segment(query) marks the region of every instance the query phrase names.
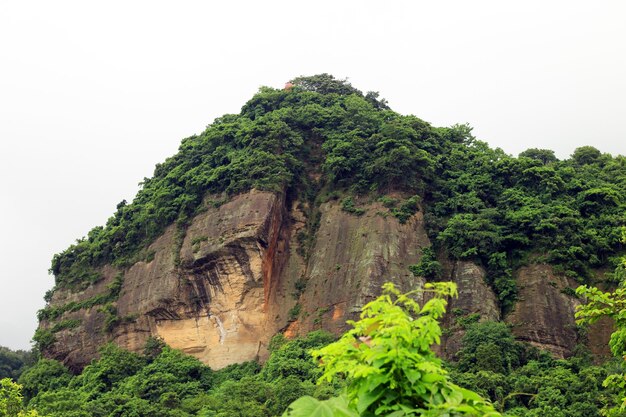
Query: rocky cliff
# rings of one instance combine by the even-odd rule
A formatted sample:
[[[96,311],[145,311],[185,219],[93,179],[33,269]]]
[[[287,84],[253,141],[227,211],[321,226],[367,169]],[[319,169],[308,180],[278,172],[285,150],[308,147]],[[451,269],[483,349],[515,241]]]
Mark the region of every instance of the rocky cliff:
[[[423,285],[424,279],[413,275],[407,268],[420,260],[423,248],[431,245],[420,209],[403,224],[376,201],[363,204],[361,216],[342,211],[339,201],[330,200],[313,209],[302,201],[286,199],[284,193],[253,191],[240,194],[218,206],[207,198],[201,211],[183,231],[172,224],[149,248],[150,258],[123,269],[107,265],[100,269],[101,280],[83,290],[56,290],[50,307],[63,307],[72,302],[79,304],[106,292],[114,281],[121,278],[120,296],[106,307],[88,302],[83,308],[65,311],[58,319],[41,321],[41,329],[55,330],[55,341],[45,351],[46,356],[59,359],[74,368],[80,368],[96,356],[99,347],[108,340],[133,351],[141,351],[148,337],[155,336],[217,368],[238,362],[266,358],[269,339],[280,331],[291,337],[317,329],[325,329],[338,334],[346,328],[345,321],[356,317],[363,305],[378,295],[383,282],[393,281],[406,291]],[[573,313],[577,300],[564,289],[576,285],[543,264],[529,265],[518,270],[515,275],[519,289],[518,301],[511,313],[503,317],[495,294],[487,283],[485,270],[469,261],[444,261],[443,279],[457,282],[460,297],[450,301],[448,317],[443,321],[449,329],[439,351],[445,356],[452,358],[459,347],[463,320],[504,320],[511,324],[516,337],[560,356],[569,356],[578,340]],[[610,326],[590,332],[590,345],[605,346]],[[76,324],[59,329],[62,322]]]

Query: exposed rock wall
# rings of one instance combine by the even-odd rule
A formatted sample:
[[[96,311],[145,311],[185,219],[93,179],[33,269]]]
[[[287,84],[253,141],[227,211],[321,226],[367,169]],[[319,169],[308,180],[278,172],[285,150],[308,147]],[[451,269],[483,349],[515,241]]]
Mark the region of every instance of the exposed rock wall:
[[[94,307],[66,313],[58,320],[78,320],[80,324],[75,328],[61,330],[55,334],[56,342],[44,352],[45,356],[64,361],[64,363],[74,370],[78,370],[91,361],[96,355],[99,347],[110,340],[104,332],[105,314],[99,310],[101,306],[92,306]],[[50,304],[54,306],[64,305],[71,302],[80,302],[94,297],[107,291],[107,285],[113,281],[118,272],[115,268],[107,266],[101,270],[102,280],[79,292],[72,292],[68,290],[56,290]],[[50,328],[54,323],[43,321],[39,327]]]
[[[568,355],[576,344],[577,340],[576,325],[574,319],[575,306],[579,303],[577,299],[563,292],[566,287],[574,288],[578,285],[562,275],[555,274],[549,265],[537,264],[520,268],[517,272],[516,280],[518,284],[519,298],[512,313],[507,317],[507,322],[511,323],[513,332],[517,339],[528,342],[540,348],[551,352],[560,357]]]
[[[268,300],[276,300],[276,292],[287,292],[281,287],[280,270],[285,256],[278,256],[277,251],[285,251],[286,242],[281,240],[286,211],[282,196],[271,193],[253,191],[236,197],[217,208],[209,206],[206,211],[195,217],[182,237],[173,225],[149,247],[155,258],[149,262],[137,262],[125,272],[121,294],[115,305],[121,323],[108,333],[103,326],[104,316],[97,307],[68,314],[61,318],[81,318],[81,324],[77,328],[56,333],[57,341],[48,354],[76,367],[85,366],[97,353],[97,348],[107,341],[112,341],[127,349],[140,351],[149,335],[161,337],[169,344],[199,358],[212,367],[219,368],[231,363],[263,357],[269,339],[284,322],[274,311]],[[52,305],[61,305],[73,300],[83,300],[104,291],[117,272],[105,267],[102,281],[82,292],[57,291]]]
[[[321,205],[320,210],[321,214],[320,225],[315,237],[315,243],[306,267],[306,288],[301,297],[302,309],[298,322],[291,325],[290,330],[297,328],[301,334],[321,327],[339,334],[346,329],[345,320],[357,318],[362,306],[379,295],[382,284],[387,281],[392,281],[405,290],[423,285],[423,281],[413,276],[408,267],[418,261],[423,247],[430,245],[424,226],[422,216],[419,212],[404,224],[400,224],[395,217],[380,215],[388,211],[378,203],[367,206],[365,214],[357,216],[342,211],[339,203],[332,201]]]
[[[485,280],[486,276],[486,271],[472,262],[464,261],[449,262],[445,268],[445,276],[457,285],[458,293],[458,298],[454,298],[449,301],[446,315],[443,321],[444,325],[449,331],[442,339],[442,344],[435,348],[442,357],[453,359],[461,346],[461,341],[465,331],[463,327],[457,324],[460,319],[473,315],[477,315],[479,321],[499,321],[502,317],[496,296]]]
[[[120,323],[107,331],[104,325],[106,314],[97,306],[65,314],[57,320],[80,319],[79,327],[56,332],[57,341],[45,354],[61,360],[75,368],[80,368],[96,356],[98,347],[109,340],[132,351],[141,351],[148,337],[159,336],[172,346],[195,356],[216,369],[240,361],[266,358],[269,339],[280,330],[291,336],[323,328],[338,334],[346,329],[345,320],[357,318],[363,305],[377,296],[383,283],[391,280],[404,290],[423,286],[424,280],[409,273],[409,265],[419,262],[423,248],[431,245],[425,230],[422,212],[416,213],[403,225],[378,203],[367,204],[363,215],[357,216],[342,211],[338,201],[330,201],[319,206],[319,228],[312,237],[304,212],[311,212],[302,201],[285,201],[283,194],[254,191],[237,196],[217,208],[207,203],[205,211],[196,216],[184,232],[172,226],[148,248],[155,256],[148,262],[138,262],[124,271],[108,266],[102,269],[103,280],[80,292],[57,290],[52,301],[53,306],[82,301],[104,292],[119,273],[123,272],[123,287],[115,306]],[[546,265],[531,265],[516,272],[521,297],[514,310],[505,320],[512,324],[515,336],[561,356],[568,356],[577,340],[573,314],[577,300],[563,292],[563,288],[576,286]],[[440,354],[453,358],[460,346],[463,329],[456,325],[458,318],[474,314],[481,320],[501,320],[497,298],[485,281],[485,270],[470,262],[444,261],[444,279],[457,282],[459,298],[451,300],[444,323],[450,330],[442,342]],[[606,343],[607,329],[590,334],[596,346]],[[298,236],[307,231],[313,245],[307,255]],[[53,323],[43,321],[41,327],[51,328]]]

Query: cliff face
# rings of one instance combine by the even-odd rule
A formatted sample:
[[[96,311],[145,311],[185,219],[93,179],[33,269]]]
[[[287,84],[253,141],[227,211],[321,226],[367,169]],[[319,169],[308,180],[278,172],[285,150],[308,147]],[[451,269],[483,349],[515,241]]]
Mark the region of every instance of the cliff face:
[[[345,320],[356,319],[362,306],[377,296],[383,283],[387,281],[393,281],[401,288],[406,290],[423,285],[423,280],[413,276],[408,267],[419,260],[422,247],[431,245],[424,229],[422,216],[420,212],[404,224],[400,224],[395,218],[381,215],[385,210],[382,205],[375,203],[367,207],[363,215],[357,216],[344,212],[336,201],[320,205],[320,224],[306,269],[304,276],[306,287],[300,299],[303,314],[289,326],[290,332],[296,330],[302,333],[321,328],[340,333],[346,329]]]
[[[458,297],[450,300],[446,316],[443,321],[444,326],[449,330],[438,349],[438,353],[447,358],[453,358],[461,346],[461,341],[465,331],[458,323],[464,318],[474,317],[481,321],[497,321],[501,319],[501,315],[496,295],[485,281],[486,271],[472,262],[462,261],[458,261],[445,264],[445,273],[446,279],[457,284],[458,292]]]
[[[566,288],[575,288],[579,285],[564,276],[556,274],[549,265],[538,264],[520,268],[517,272],[517,280],[519,291],[519,295],[515,310],[506,318],[512,325],[512,330],[517,339],[529,342],[560,357],[568,355],[574,347],[578,337],[574,318],[575,306],[581,303],[574,297],[567,295]]]
[[[107,341],[112,341],[127,349],[140,352],[149,336],[158,336],[174,348],[180,349],[199,358],[213,367],[219,368],[234,362],[258,358],[264,354],[267,341],[284,323],[281,319],[282,303],[276,293],[286,293],[279,273],[284,256],[276,253],[282,250],[281,232],[287,223],[284,202],[279,195],[253,191],[237,197],[217,208],[209,207],[195,218],[183,234],[173,225],[149,247],[154,257],[148,262],[138,262],[125,271],[120,296],[115,305],[120,323],[108,332],[103,325],[105,316],[99,307],[80,310],[66,317],[81,319],[80,326],[55,333],[57,341],[47,354],[64,361],[74,367],[80,367],[88,363],[97,353],[98,347]],[[51,305],[62,305],[73,300],[84,300],[104,291],[117,272],[113,268],[105,267],[102,272],[104,279],[96,285],[82,292],[57,291]],[[51,325],[43,321],[42,326]]]
[[[112,304],[116,311],[115,326],[105,327],[108,312],[98,305],[63,314],[58,320],[76,320],[79,325],[55,332],[56,341],[44,353],[78,369],[96,356],[98,347],[109,340],[132,351],[141,351],[148,337],[157,335],[174,348],[183,350],[215,368],[242,361],[265,358],[270,338],[280,330],[291,336],[323,328],[338,334],[346,329],[345,321],[357,317],[361,307],[379,294],[382,283],[391,280],[404,290],[422,286],[425,280],[411,274],[407,267],[419,261],[423,247],[431,246],[420,211],[403,225],[378,203],[367,204],[364,215],[358,216],[344,212],[337,201],[324,202],[319,208],[319,229],[308,228],[302,202],[286,201],[283,194],[253,191],[235,197],[218,208],[206,203],[205,211],[197,215],[183,232],[172,226],[149,247],[154,259],[139,262],[122,271],[110,266],[101,269],[102,280],[82,291],[57,290],[51,302],[52,307],[86,300],[104,292],[120,273],[124,276],[120,297]],[[512,324],[517,337],[561,356],[569,355],[577,340],[573,316],[574,307],[578,301],[565,293],[564,288],[575,285],[546,265],[533,265],[518,270],[516,276],[520,290],[519,300],[513,312],[503,319]],[[463,329],[456,325],[460,317],[473,317],[479,320],[502,320],[496,296],[485,282],[485,270],[470,262],[444,262],[444,279],[457,282],[460,297],[451,301],[445,323],[450,330],[439,351],[451,358],[459,348]],[[590,332],[590,344],[597,346],[605,343],[611,326]],[[309,256],[300,236],[309,232]],[[51,330],[55,323],[43,320],[40,327]]]

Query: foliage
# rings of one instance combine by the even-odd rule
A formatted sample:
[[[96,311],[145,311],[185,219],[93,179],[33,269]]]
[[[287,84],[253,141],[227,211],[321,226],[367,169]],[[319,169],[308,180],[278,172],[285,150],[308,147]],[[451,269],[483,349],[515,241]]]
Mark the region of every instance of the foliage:
[[[471,314],[466,314],[455,318],[455,324],[459,326],[464,329],[466,329],[471,326],[471,325],[479,322],[481,317],[480,313],[469,313]]]
[[[23,373],[20,377],[18,382],[23,386],[23,390],[24,396],[27,401],[36,396],[41,392],[49,391],[53,391],[61,388],[67,386],[71,378],[69,371],[58,361],[41,358],[36,364]]]
[[[446,303],[445,297],[456,294],[456,286],[452,283],[442,283],[426,284],[423,292],[432,293],[432,297],[421,307],[413,298],[421,289],[403,295],[389,282],[383,288],[385,294],[364,306],[360,321],[350,323],[353,327],[336,342],[312,353],[319,359],[323,371],[322,380],[331,381],[339,375],[345,375],[348,381],[346,392],[347,402],[336,398],[334,403],[323,403],[310,398],[304,398],[292,404],[286,416],[305,415],[305,410],[316,410],[318,415],[405,416],[445,416],[475,415],[494,416],[499,415],[490,404],[471,391],[458,387],[450,381],[439,360],[431,350],[432,345],[439,342],[441,331],[437,321],[444,314]]]
[[[458,369],[463,372],[474,371],[489,371],[504,374],[510,373],[512,369],[516,368],[521,364],[521,360],[524,349],[523,345],[515,340],[506,324],[498,322],[485,322],[483,323],[477,323],[469,326],[462,340],[462,347],[458,354],[459,359],[458,364]]]
[[[346,79],[342,80],[336,79],[332,75],[325,73],[312,76],[300,76],[290,81],[296,89],[301,89],[305,91],[310,91],[323,94],[336,94],[345,95],[356,94],[362,97],[362,93],[351,85]]]
[[[255,362],[232,365],[215,372],[194,358],[172,349],[158,339],[149,339],[142,355],[131,353],[111,344],[104,346],[100,353],[100,358],[84,368],[81,374],[72,376],[64,366],[56,361],[43,359],[21,375],[20,382],[24,387],[25,399],[29,406],[50,417],[103,417],[108,416],[131,417],[143,416],[188,417],[198,415],[268,417],[281,415],[291,402],[303,395],[314,395],[319,398],[325,398],[335,393],[336,387],[326,384],[316,387],[313,382],[321,374],[308,351],[313,348],[318,348],[334,340],[333,336],[322,332],[312,332],[308,337],[274,343],[274,351],[263,368]]]
[[[602,381],[610,370],[609,366],[595,366],[588,364],[581,365],[579,358],[574,357],[568,360],[554,360],[548,355],[543,355],[536,359],[530,360],[524,365],[512,371],[507,375],[489,370],[483,370],[461,373],[456,370],[451,372],[452,378],[460,385],[474,389],[481,394],[491,399],[501,412],[506,412],[506,416],[533,417],[553,416],[564,417],[600,417],[601,409],[610,403],[610,393],[602,385]]]
[[[609,346],[614,356],[620,359],[620,372],[608,376],[604,381],[604,385],[616,391],[619,398],[616,402],[620,404],[619,408],[607,410],[607,415],[616,416],[626,412],[626,282],[622,281],[619,287],[611,292],[604,292],[595,287],[581,286],[577,288],[576,294],[585,300],[585,304],[577,306],[576,316],[578,324],[591,324],[603,317],[608,317],[612,319],[616,330],[611,334]],[[622,228],[623,238],[626,242],[626,232]],[[626,263],[626,257],[621,261]]]
[[[341,205],[342,210],[348,213],[355,214],[353,215],[359,216],[364,214],[365,210],[361,208],[356,207],[355,203],[352,197],[351,198],[350,196],[343,199]]]
[[[540,161],[542,164],[546,165],[552,163],[559,161],[558,160],[555,155],[554,151],[545,149],[530,148],[522,152],[517,156],[520,158],[528,158]]]
[[[146,341],[144,346],[143,353],[144,357],[149,361],[152,361],[161,354],[163,350],[166,346],[166,343],[159,337],[150,336]]]
[[[43,309],[40,309],[37,313],[38,318],[40,321],[57,319],[67,312],[74,312],[83,309],[87,309],[95,306],[107,304],[117,300],[123,284],[123,276],[120,272],[107,287],[107,291],[94,296],[79,302],[73,301],[62,305],[52,306],[47,306]],[[54,329],[49,330],[53,333],[63,329],[58,328]],[[76,322],[72,326],[64,327],[65,329],[76,325]]]
[[[80,324],[81,320],[79,319],[66,319],[68,320],[63,320],[54,324],[50,330],[53,334],[62,330],[75,328]]]
[[[290,321],[294,321],[297,319],[301,312],[301,304],[297,303],[289,310],[288,315],[288,320]]]
[[[345,411],[348,398],[342,393],[347,382],[343,377],[335,377],[332,384],[315,385],[323,371],[312,358],[311,349],[318,349],[334,340],[333,336],[322,332],[313,332],[306,337],[287,340],[281,335],[272,339],[270,359],[262,366],[255,362],[232,365],[214,372],[196,360],[166,346],[158,339],[149,340],[143,355],[132,354],[111,345],[102,350],[100,358],[73,377],[61,363],[44,358],[23,373],[20,380],[27,405],[50,417],[158,416],[175,417],[206,416],[279,417],[292,402],[302,416],[311,411],[307,407],[315,406],[320,415],[342,415],[338,409],[351,416],[358,415],[353,406]],[[490,399],[501,410],[512,416],[535,417],[550,415],[566,417],[599,417],[599,410],[612,404],[613,387],[602,388],[602,382],[608,374],[615,373],[615,364],[593,366],[585,350],[577,349],[578,355],[568,360],[555,360],[546,354],[513,341],[508,327],[500,323],[486,322],[470,325],[457,361],[450,365],[442,364],[450,370],[445,377]],[[372,339],[357,340],[352,336],[353,349],[365,350]],[[369,331],[373,334],[382,333],[382,326]],[[403,374],[399,367],[389,375]],[[439,360],[426,354],[427,359]]]
[[[441,278],[443,270],[441,265],[437,260],[435,251],[432,246],[422,248],[422,256],[417,264],[409,266],[409,270],[417,277],[423,277],[429,280],[438,280]]]
[[[393,207],[391,210],[392,215],[397,218],[402,225],[407,222],[409,218],[413,216],[419,209],[419,204],[421,200],[419,196],[415,195],[407,199],[401,203],[399,207]]]
[[[321,401],[309,396],[304,396],[291,403],[289,413],[284,415],[292,417],[359,417],[360,415],[357,411],[352,408],[350,408],[348,400],[344,396],[336,397]]]
[[[14,351],[8,348],[0,346],[0,379],[10,378],[16,381],[23,372],[36,361],[36,353],[33,351],[18,350]]]
[[[625,223],[626,201],[626,157],[601,154],[596,148],[586,147],[577,149],[569,160],[558,161],[550,150],[530,149],[521,153],[519,158],[510,157],[498,149],[494,150],[472,137],[470,129],[440,131],[445,140],[440,143],[445,150],[438,160],[432,185],[427,190],[425,198],[426,215],[430,235],[455,258],[477,260],[487,268],[489,282],[498,294],[505,311],[516,297],[515,283],[510,270],[533,254],[544,254],[538,261],[551,263],[567,275],[582,282],[590,278],[592,269],[609,266],[612,258],[621,250],[620,237],[616,230]]]
[[[611,402],[611,392],[602,387],[602,382],[608,373],[612,372],[613,364],[609,363],[603,366],[592,365],[589,353],[585,348],[580,347],[576,350],[576,355],[566,360],[555,360],[547,353],[522,344],[514,340],[508,327],[504,323],[485,322],[471,325],[462,341],[463,348],[458,352],[457,362],[451,365],[451,377],[459,385],[474,389],[494,402],[500,411],[510,416],[531,417],[549,416],[572,417],[599,417],[601,409]]]
[[[104,317],[103,331],[109,333],[120,323],[120,318],[118,315],[117,308],[113,304],[109,302],[98,309],[98,312],[104,313],[105,319]]]
[[[21,386],[8,378],[0,379],[0,417],[36,417],[40,415],[34,410],[26,410],[23,405],[21,390]]]
[[[51,330],[39,327],[35,331],[32,340],[34,344],[35,349],[40,351],[44,350],[54,344],[56,340],[54,333]]]
[[[487,269],[487,280],[497,293],[504,313],[512,306],[518,291],[511,270],[528,258],[550,262],[567,275],[583,282],[591,277],[591,271],[607,267],[622,248],[616,228],[626,223],[626,157],[607,155],[590,146],[578,148],[569,159],[558,160],[549,149],[528,149],[515,158],[474,138],[467,124],[438,129],[414,116],[404,116],[392,111],[375,93],[364,94],[347,82],[326,74],[293,78],[291,89],[262,88],[242,108],[239,114],[218,117],[204,132],[182,140],[178,153],[156,167],[152,178],[144,180],[133,202],[122,201],[105,226],[92,229],[87,236],[53,258],[51,268],[57,288],[86,286],[101,279],[100,266],[109,262],[121,268],[155,255],[146,248],[168,226],[176,223],[180,242],[187,223],[198,211],[214,209],[233,195],[254,188],[284,193],[313,202],[317,193],[345,195],[341,208],[359,216],[365,210],[355,204],[365,193],[374,199],[392,192],[413,196],[401,203],[383,200],[392,214],[405,223],[421,206],[431,238],[439,249],[456,259],[471,259]],[[315,229],[311,227],[308,233],[299,234],[299,253],[308,256]],[[54,320],[64,312],[85,306],[68,305],[59,310],[44,310],[40,318]],[[114,300],[98,300],[98,306]]]
[[[301,381],[314,381],[318,379],[320,375],[319,369],[311,358],[310,351],[311,349],[329,344],[336,339],[331,334],[321,331],[315,331],[308,334],[306,338],[298,339],[284,344],[273,351],[271,356],[263,368],[261,375],[265,380],[270,381],[296,375]]]

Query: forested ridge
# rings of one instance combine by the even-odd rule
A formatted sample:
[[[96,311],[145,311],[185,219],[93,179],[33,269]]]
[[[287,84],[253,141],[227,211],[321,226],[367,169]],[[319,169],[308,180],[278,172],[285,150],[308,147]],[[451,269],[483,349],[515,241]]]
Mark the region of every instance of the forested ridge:
[[[201,134],[184,139],[177,154],[157,166],[153,178],[146,178],[133,202],[122,201],[105,226],[92,229],[87,236],[53,258],[50,270],[55,276],[57,287],[82,287],[100,279],[98,267],[108,262],[123,267],[150,256],[145,247],[173,222],[183,229],[208,194],[228,196],[254,188],[286,193],[319,201],[329,195],[344,195],[344,209],[359,214],[353,198],[384,201],[400,219],[415,208],[385,196],[393,190],[422,201],[429,232],[437,250],[457,259],[475,259],[489,270],[489,280],[506,310],[517,294],[511,268],[539,258],[581,282],[587,282],[598,269],[614,270],[621,248],[620,229],[626,222],[626,157],[604,154],[589,145],[576,149],[569,159],[559,161],[551,150],[529,149],[515,158],[472,137],[470,126],[434,127],[417,117],[397,114],[375,92],[364,94],[346,82],[325,74],[294,79],[289,89],[262,88],[237,114],[219,117]],[[315,172],[321,174],[319,181],[311,180]]]
[[[255,188],[309,201],[314,206],[328,199],[339,199],[344,210],[358,217],[364,205],[378,200],[401,222],[422,209],[433,248],[425,248],[420,262],[409,269],[434,284],[441,280],[441,258],[470,260],[486,268],[488,284],[494,289],[504,314],[510,310],[519,292],[512,272],[524,264],[546,263],[579,283],[619,286],[624,277],[622,228],[626,225],[626,157],[606,154],[590,146],[577,148],[569,158],[560,161],[550,149],[529,149],[514,157],[475,138],[469,126],[435,127],[417,117],[397,114],[374,92],[363,93],[345,81],[323,74],[296,78],[284,90],[264,87],[237,114],[219,117],[200,134],[182,140],[178,153],[157,166],[152,178],[145,178],[133,202],[122,201],[104,227],[96,227],[66,250],[54,256],[50,270],[55,275],[55,289],[79,290],[101,279],[99,268],[108,263],[123,269],[152,255],[146,247],[171,224],[183,231],[209,195],[216,206],[237,194]],[[101,357],[75,376],[55,360],[42,359],[31,368],[14,366],[4,375],[20,382],[25,405],[45,416],[280,416],[294,400],[304,395],[333,402],[350,388],[356,377],[345,370],[330,382],[315,384],[323,372],[309,352],[334,342],[332,335],[318,332],[288,342],[278,334],[273,340],[270,359],[265,364],[247,363],[216,371],[152,338],[142,355],[126,352],[110,344],[102,348]],[[614,384],[603,387],[605,377],[621,373],[620,360],[599,364],[582,343],[571,358],[560,360],[514,339],[505,323],[467,321],[461,351],[448,363],[441,364],[450,382],[473,390],[492,401],[494,410],[513,416],[593,417],[605,409],[611,416],[619,416],[620,388]],[[97,305],[113,301],[120,292],[114,282],[102,299],[85,301]],[[54,320],[64,312],[50,305],[39,312],[39,318]],[[54,335],[49,331],[35,335],[36,346],[44,348]],[[454,387],[445,401],[456,401]],[[369,339],[354,343],[365,350]],[[454,415],[474,415],[462,409]],[[68,309],[85,307],[77,304],[63,307]],[[59,321],[59,328],[73,324]],[[45,296],[49,302],[54,289]]]

